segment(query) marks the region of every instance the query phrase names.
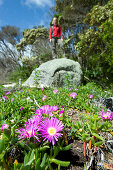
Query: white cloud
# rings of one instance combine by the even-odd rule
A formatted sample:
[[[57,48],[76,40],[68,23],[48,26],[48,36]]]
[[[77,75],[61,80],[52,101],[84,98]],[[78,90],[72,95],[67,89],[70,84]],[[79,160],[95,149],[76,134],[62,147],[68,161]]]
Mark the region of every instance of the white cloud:
[[[48,6],[52,6],[52,0],[26,0],[25,3],[25,4],[29,6],[34,5],[38,6],[43,7],[47,5]],[[2,0],[0,0],[0,1],[1,1]]]
[[[0,5],[4,4],[3,3],[3,0],[0,0]]]

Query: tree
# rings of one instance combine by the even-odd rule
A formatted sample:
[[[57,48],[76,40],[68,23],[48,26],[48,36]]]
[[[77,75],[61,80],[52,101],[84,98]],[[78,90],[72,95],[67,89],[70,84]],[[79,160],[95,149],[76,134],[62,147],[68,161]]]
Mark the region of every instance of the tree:
[[[31,57],[35,58],[35,64],[36,62],[39,66],[42,62],[46,61],[52,57],[51,54],[51,48],[48,38],[49,40],[49,30],[43,26],[39,26],[38,28],[29,29],[25,29],[23,32],[23,38],[20,43],[16,45],[18,51],[25,51],[28,46],[31,50]]]
[[[64,23],[63,23],[65,28],[68,28],[70,26],[76,26],[73,24],[82,24],[83,22],[83,20],[88,12],[92,9],[93,6],[98,4],[99,5],[104,5],[109,1],[107,0],[78,0],[80,1],[76,0],[69,0],[71,1],[65,0],[56,0],[56,6],[55,8],[58,13],[62,14],[63,20],[64,18]]]
[[[79,36],[80,40],[76,46],[76,48],[79,52],[78,57],[81,58],[82,63],[81,61],[83,68],[84,66],[85,72],[87,69],[87,72],[91,74],[89,75],[94,77],[92,78],[103,78],[101,79],[112,81],[113,73],[113,0],[109,0],[109,2],[104,6],[97,5],[93,7],[93,8],[90,13],[88,13],[84,21],[85,23],[90,25],[90,29],[89,29],[83,34],[82,34]]]
[[[18,62],[17,58],[19,54],[18,53],[16,49],[16,43],[20,41],[21,35],[20,30],[19,28],[15,26],[10,26],[9,25],[1,27],[0,34],[0,55],[3,59],[4,60],[6,65],[8,65],[12,63],[13,67],[16,64],[18,64]]]
[[[56,0],[56,6],[55,8],[57,13],[60,14],[59,21],[59,22],[62,27],[64,34],[65,40],[66,38],[65,44],[72,54],[76,54],[76,53],[75,49],[73,48],[75,44],[79,41],[78,34],[84,33],[86,29],[90,28],[89,27],[89,25],[84,23],[83,21],[87,13],[91,10],[93,6],[98,4],[100,5],[104,5],[106,4],[108,0]],[[77,57],[76,55],[74,56]]]

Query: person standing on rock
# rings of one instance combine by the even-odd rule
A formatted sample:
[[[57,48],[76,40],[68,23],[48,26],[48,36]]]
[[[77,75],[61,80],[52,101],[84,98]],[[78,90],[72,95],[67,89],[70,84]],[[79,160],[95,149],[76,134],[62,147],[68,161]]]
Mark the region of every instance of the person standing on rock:
[[[63,43],[63,39],[61,27],[58,26],[58,21],[57,17],[54,17],[53,20],[52,24],[53,24],[50,28],[49,36],[50,42],[52,45],[52,53],[53,59],[57,58],[56,45],[56,43],[58,43],[62,49],[63,51],[63,57],[65,57],[65,55]]]

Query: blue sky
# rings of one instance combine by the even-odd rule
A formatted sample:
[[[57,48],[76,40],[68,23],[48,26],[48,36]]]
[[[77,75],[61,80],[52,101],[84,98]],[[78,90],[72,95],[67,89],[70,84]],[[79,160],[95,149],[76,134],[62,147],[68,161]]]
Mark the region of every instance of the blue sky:
[[[0,27],[3,26],[7,25],[16,26],[20,28],[22,30],[28,28],[33,28],[33,26],[44,25],[45,27],[49,27],[50,18],[48,16],[48,12],[51,6],[55,5],[55,0],[0,0]]]

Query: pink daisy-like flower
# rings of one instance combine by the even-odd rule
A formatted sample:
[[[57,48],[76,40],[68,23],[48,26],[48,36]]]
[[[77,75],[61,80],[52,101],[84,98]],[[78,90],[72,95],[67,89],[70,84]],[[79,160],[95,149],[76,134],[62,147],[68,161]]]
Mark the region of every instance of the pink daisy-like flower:
[[[59,91],[57,89],[52,92],[55,94]]]
[[[90,93],[89,98],[92,99],[93,97],[92,93],[91,95]]]
[[[47,142],[52,142],[53,145],[56,143],[54,142],[59,140],[57,139],[63,135],[64,134],[58,133],[63,130],[64,126],[62,123],[62,121],[61,121],[56,118],[50,118],[52,119],[46,118],[45,121],[44,119],[40,125],[40,131],[42,135],[43,138],[44,136],[44,142],[47,138]]]
[[[3,129],[8,129],[9,125],[7,124],[3,124],[1,127],[1,131],[3,131]]]
[[[27,126],[28,124],[28,126],[32,124],[37,130],[37,127],[40,123],[42,120],[42,119],[41,115],[34,115],[33,117],[28,120],[28,123],[27,121],[25,126]]]
[[[41,115],[41,109],[36,109],[35,113],[38,115]]]
[[[34,118],[29,119],[24,126],[24,128],[18,129],[17,132],[20,133],[18,137],[20,137],[21,141],[22,140],[26,138],[28,140],[32,137],[40,142],[38,136],[37,137],[37,132],[38,132],[40,128],[39,125],[42,119],[41,116],[37,115],[35,116],[32,117]]]
[[[52,112],[53,111],[56,111],[60,108],[57,106],[50,106]]]
[[[28,140],[32,137],[40,142],[38,137],[37,136],[36,132],[38,131],[34,128],[34,127],[32,124],[31,126],[24,128],[22,128],[16,131],[21,134],[18,135],[18,138],[19,136],[21,140],[25,139],[26,138]]]
[[[53,113],[49,113],[49,118],[53,118],[51,117],[55,118],[55,115]]]
[[[41,88],[41,91],[44,91],[44,88]]]
[[[57,111],[59,107],[57,106],[53,106],[46,105],[42,106],[34,112],[38,115],[41,115],[42,112],[42,116],[43,115],[48,113],[52,115],[52,112]]]
[[[74,98],[78,95],[76,94],[78,93],[74,92],[69,95],[73,98]]]
[[[113,112],[107,111],[106,110],[106,114],[102,108],[101,117],[103,119],[107,119],[112,120],[113,118]]]
[[[47,97],[45,94],[42,99],[43,102]]]
[[[40,109],[43,115],[51,112],[50,106],[48,105],[43,105],[45,106],[41,106]]]

